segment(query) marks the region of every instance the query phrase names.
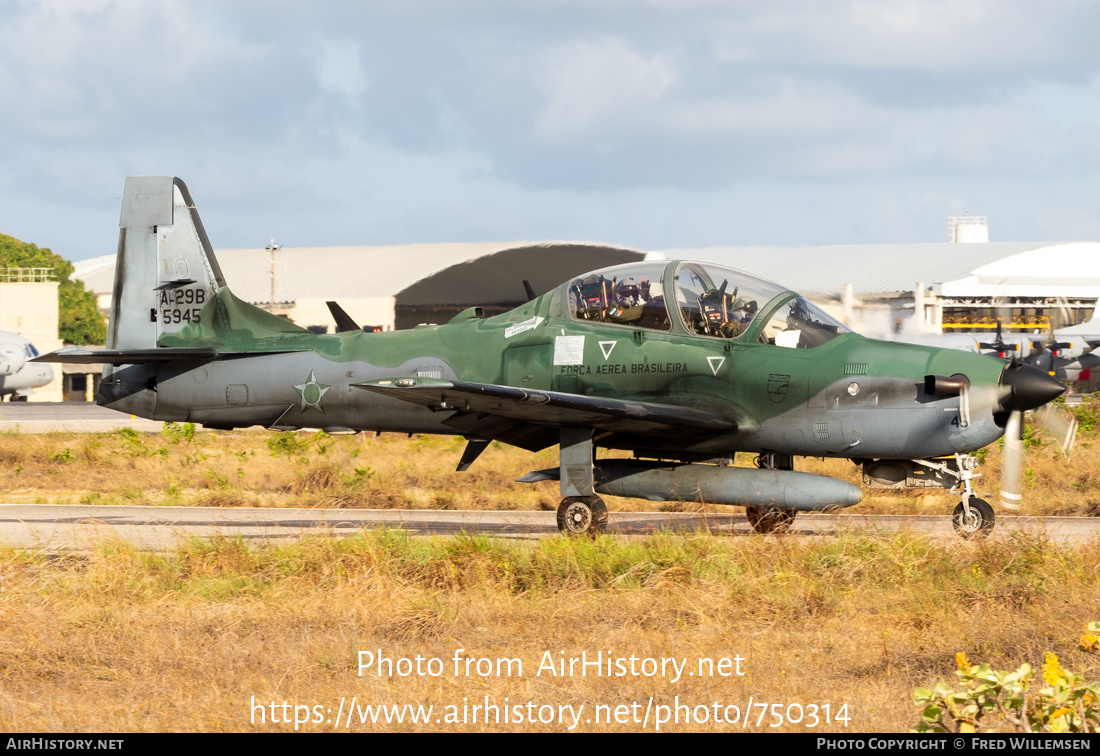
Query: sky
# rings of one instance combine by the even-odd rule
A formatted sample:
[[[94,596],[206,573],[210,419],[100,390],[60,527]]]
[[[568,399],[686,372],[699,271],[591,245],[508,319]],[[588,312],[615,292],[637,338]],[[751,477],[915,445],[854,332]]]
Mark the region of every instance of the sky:
[[[1100,57],[1094,53],[1100,3],[1072,0],[950,0],[500,0],[349,1],[0,0],[0,231],[77,260],[114,253],[124,176],[174,174],[187,182],[215,248],[262,248],[272,237],[285,246],[371,245],[431,242],[577,240],[651,249],[721,246],[943,242],[949,215],[987,215],[992,241],[1100,240]]]

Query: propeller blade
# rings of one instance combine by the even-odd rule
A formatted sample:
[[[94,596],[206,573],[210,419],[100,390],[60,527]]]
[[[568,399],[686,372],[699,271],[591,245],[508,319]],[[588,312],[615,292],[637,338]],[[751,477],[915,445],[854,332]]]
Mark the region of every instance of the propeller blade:
[[[1047,404],[1040,408],[1035,414],[1034,420],[1054,439],[1067,460],[1071,457],[1078,429],[1078,421],[1075,415],[1053,404]]]
[[[1016,410],[1010,413],[1005,429],[1004,438],[1001,490],[1001,501],[1003,506],[1008,509],[1019,509],[1022,498],[1021,489],[1023,462],[1023,442],[1022,438],[1023,424],[1022,411]]]

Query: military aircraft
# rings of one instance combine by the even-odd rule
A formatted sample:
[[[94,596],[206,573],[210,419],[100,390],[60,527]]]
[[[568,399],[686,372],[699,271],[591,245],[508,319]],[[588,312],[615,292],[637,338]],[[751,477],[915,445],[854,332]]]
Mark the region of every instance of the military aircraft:
[[[53,369],[47,364],[30,364],[40,354],[30,341],[18,333],[4,331],[0,331],[0,396],[10,396],[12,401],[23,401],[37,388],[47,385],[53,380]]]
[[[993,338],[987,333],[977,332],[896,334],[891,336],[892,341],[950,348],[984,354],[994,354],[1003,359],[1015,357],[1040,367],[1050,362],[1051,358],[1062,359],[1076,358],[1091,351],[1100,341],[1100,324],[1088,321],[1078,326],[1040,333],[1003,333],[999,320]]]
[[[797,512],[847,507],[861,501],[861,489],[842,480],[794,471],[795,456],[846,457],[861,465],[867,486],[950,486],[961,498],[952,520],[962,536],[987,535],[994,523],[993,508],[973,491],[978,459],[970,454],[1005,435],[1019,441],[1022,413],[1052,400],[1065,390],[1059,382],[1035,367],[960,351],[870,340],[855,334],[791,290],[735,270],[687,261],[642,261],[582,274],[510,311],[490,317],[474,306],[446,323],[393,332],[365,333],[337,307],[338,333],[318,335],[236,298],[227,285],[189,192],[178,177],[131,177],[126,180],[107,350],[66,348],[39,359],[57,362],[106,363],[97,403],[155,420],[194,422],[220,429],[259,425],[276,430],[319,428],[329,433],[368,430],[462,435],[469,440],[457,468],[465,471],[493,439],[533,451],[559,444],[559,467],[526,474],[521,481],[560,480],[559,529],[568,534],[598,534],[609,520],[600,494],[745,506],[751,524],[760,533],[786,530]],[[632,451],[633,459],[597,459],[598,448]],[[756,468],[731,465],[738,452],[756,453]]]

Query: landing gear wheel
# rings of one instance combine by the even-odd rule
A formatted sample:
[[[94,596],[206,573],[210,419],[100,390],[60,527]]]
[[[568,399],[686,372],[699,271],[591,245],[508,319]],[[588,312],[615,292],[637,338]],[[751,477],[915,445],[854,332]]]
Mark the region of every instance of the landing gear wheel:
[[[604,532],[608,523],[608,511],[602,499],[597,496],[587,497],[567,497],[562,500],[557,510],[557,524],[560,531],[564,534],[572,536],[586,535],[590,537],[594,537]]]
[[[796,510],[772,507],[768,508],[746,507],[746,514],[750,524],[757,533],[766,534],[770,533],[777,534],[786,533],[790,528],[796,516]]]
[[[986,501],[976,498],[971,498],[969,503],[970,511],[970,517],[966,516],[964,505],[960,502],[953,512],[952,523],[957,534],[966,539],[977,537],[981,538],[988,537],[993,530],[995,522],[995,517],[993,509]]]

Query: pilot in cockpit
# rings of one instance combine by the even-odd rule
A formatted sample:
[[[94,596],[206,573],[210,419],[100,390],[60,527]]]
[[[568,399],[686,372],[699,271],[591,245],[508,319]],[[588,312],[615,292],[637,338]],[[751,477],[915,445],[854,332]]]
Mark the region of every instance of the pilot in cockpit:
[[[798,348],[812,348],[827,342],[836,336],[840,329],[838,325],[824,322],[812,312],[808,303],[803,298],[797,298],[790,303],[787,319],[787,331],[798,334]]]
[[[641,286],[632,278],[628,277],[616,282],[613,288],[613,303],[608,312],[608,320],[617,323],[633,323],[642,317],[642,305]],[[643,279],[643,284],[649,283]]]

